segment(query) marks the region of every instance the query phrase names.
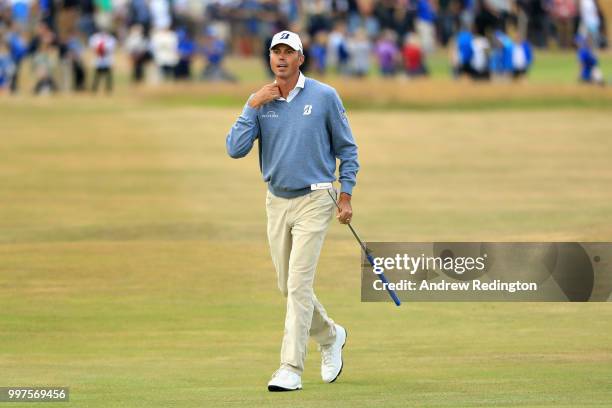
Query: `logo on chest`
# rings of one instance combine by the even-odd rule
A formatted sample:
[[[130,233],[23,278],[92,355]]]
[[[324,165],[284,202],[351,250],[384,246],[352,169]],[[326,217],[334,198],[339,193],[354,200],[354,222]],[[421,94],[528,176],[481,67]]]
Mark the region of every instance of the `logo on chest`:
[[[308,105],[308,104],[304,106],[304,110],[303,114],[304,116],[309,115],[311,114],[312,110],[312,105]]]
[[[266,113],[260,116],[263,118],[277,118],[280,116],[274,111],[271,110]]]

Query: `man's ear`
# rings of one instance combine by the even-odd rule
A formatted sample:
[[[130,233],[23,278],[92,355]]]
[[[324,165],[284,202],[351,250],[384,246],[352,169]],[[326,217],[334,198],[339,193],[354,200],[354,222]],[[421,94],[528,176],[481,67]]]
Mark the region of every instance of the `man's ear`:
[[[299,58],[298,56],[299,61],[299,65],[300,67],[303,63],[305,59],[305,56],[301,53],[299,53]]]

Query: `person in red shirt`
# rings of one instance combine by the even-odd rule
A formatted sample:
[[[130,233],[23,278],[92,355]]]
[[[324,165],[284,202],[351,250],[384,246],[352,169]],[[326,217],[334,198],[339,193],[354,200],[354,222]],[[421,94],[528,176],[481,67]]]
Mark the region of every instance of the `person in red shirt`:
[[[407,76],[410,77],[427,76],[428,72],[425,63],[425,55],[422,50],[418,36],[414,33],[410,33],[406,36],[402,50],[404,65],[404,69]]]

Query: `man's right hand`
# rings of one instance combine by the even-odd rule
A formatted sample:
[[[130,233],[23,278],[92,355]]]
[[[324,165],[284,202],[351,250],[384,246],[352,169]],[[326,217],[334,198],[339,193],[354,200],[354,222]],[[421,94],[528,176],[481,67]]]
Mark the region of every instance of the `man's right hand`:
[[[264,86],[258,91],[255,94],[248,103],[250,107],[257,109],[262,105],[267,103],[281,96],[280,90],[277,84],[272,83]]]

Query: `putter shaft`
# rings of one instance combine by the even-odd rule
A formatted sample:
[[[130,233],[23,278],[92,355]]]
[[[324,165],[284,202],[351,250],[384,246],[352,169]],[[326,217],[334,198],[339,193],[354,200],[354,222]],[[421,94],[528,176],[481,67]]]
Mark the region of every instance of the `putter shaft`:
[[[365,254],[368,261],[373,268],[374,266],[374,261],[368,249],[349,222],[347,225],[355,238],[358,242]],[[400,306],[401,302],[395,291],[389,288],[388,283],[389,283],[385,275],[381,272],[380,274],[377,274],[380,278],[382,282],[386,284],[385,286],[387,291],[394,302],[396,306]],[[330,190],[328,188],[328,194],[334,203],[337,209],[340,210],[340,208],[334,197],[331,194]]]

